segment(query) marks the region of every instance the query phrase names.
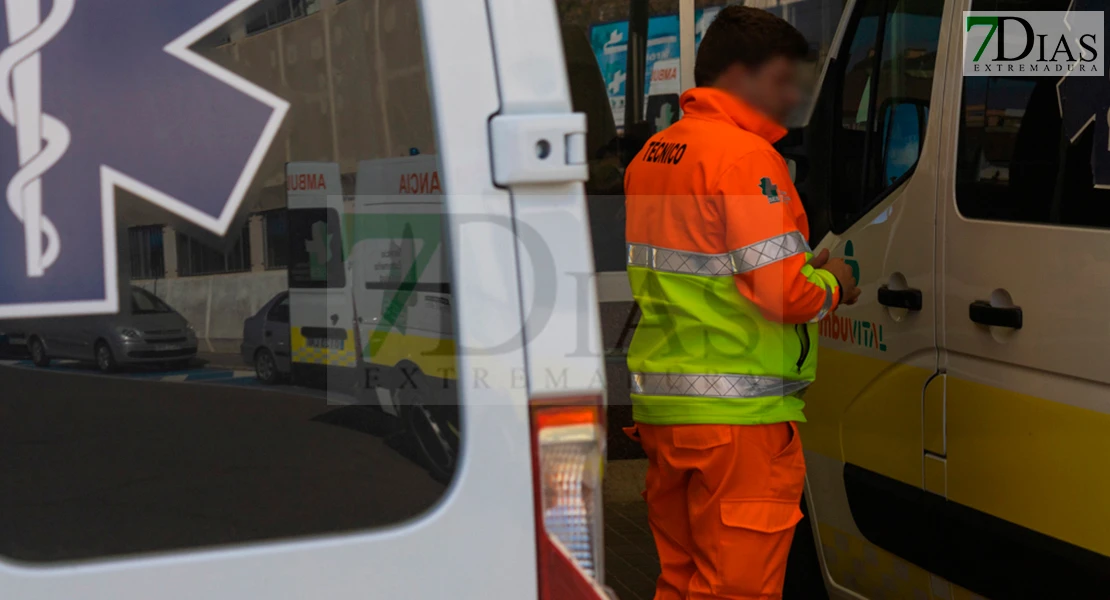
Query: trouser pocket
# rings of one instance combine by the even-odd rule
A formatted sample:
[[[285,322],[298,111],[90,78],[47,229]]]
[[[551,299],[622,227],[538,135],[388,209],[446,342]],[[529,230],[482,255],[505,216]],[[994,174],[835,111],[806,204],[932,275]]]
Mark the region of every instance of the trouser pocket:
[[[797,502],[769,499],[747,499],[743,500],[722,500],[720,506],[721,528],[715,570],[716,577],[712,584],[714,593],[729,597],[779,597],[782,592],[787,560],[795,526],[803,516]]]

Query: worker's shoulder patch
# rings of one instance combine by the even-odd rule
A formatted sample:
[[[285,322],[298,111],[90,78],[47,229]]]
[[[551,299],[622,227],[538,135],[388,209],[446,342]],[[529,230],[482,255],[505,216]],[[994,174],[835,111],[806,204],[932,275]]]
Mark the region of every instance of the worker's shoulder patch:
[[[763,196],[767,198],[768,202],[772,204],[781,202],[790,201],[790,196],[785,192],[779,190],[778,186],[774,184],[770,177],[762,177],[759,182],[758,186]]]

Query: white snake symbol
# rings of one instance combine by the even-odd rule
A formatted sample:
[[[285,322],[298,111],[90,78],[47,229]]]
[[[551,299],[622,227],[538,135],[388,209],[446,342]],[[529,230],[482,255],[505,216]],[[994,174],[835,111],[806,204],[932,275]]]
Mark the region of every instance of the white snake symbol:
[[[56,260],[60,251],[60,241],[56,227],[42,212],[42,176],[64,155],[70,143],[70,132],[62,122],[42,111],[41,59],[39,51],[59,33],[73,13],[75,0],[54,0],[49,16],[40,22],[40,0],[5,0],[9,45],[0,55],[0,116],[16,130],[19,169],[7,185],[6,196],[9,209],[24,225],[27,276],[40,278]]]

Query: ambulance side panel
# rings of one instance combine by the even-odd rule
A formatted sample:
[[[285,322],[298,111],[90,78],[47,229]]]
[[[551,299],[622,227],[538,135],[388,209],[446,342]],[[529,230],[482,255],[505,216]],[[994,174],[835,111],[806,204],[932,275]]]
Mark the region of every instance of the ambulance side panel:
[[[457,381],[452,288],[444,249],[447,242],[443,189],[436,155],[420,155],[410,157],[360,162],[356,197],[345,227],[348,238],[361,365],[369,371],[362,377],[363,386],[393,388],[405,385],[415,376],[432,380],[431,390],[452,389]]]
[[[941,366],[947,373],[944,398],[944,458],[936,463],[937,495],[947,500],[936,525],[948,535],[937,570],[963,586],[988,597],[1102,597],[1110,583],[1110,465],[1110,376],[1105,359],[1108,346],[1107,307],[1110,297],[1110,179],[1105,172],[1110,153],[1106,146],[1108,88],[1103,77],[971,77],[953,81],[954,89],[945,99],[944,153],[949,167],[941,171],[938,243],[942,258]],[[1070,2],[1044,0],[1030,3],[999,3],[1001,9],[1065,11]],[[953,51],[949,69],[959,69],[958,52]]]
[[[345,212],[339,167],[336,163],[294,162],[286,165],[286,189],[288,208],[289,238],[290,340],[293,377],[297,382],[336,376],[336,369],[348,370],[346,379],[351,380],[356,362],[356,347],[354,333],[354,314],[343,225]]]
[[[935,265],[936,174],[941,158],[940,144],[944,115],[939,108],[945,95],[947,41],[960,14],[954,4],[860,1],[854,2],[842,20],[838,53],[825,72],[821,93],[807,129],[806,173],[799,186],[806,196],[811,224],[827,222],[832,231],[815,245],[843,258],[853,269],[862,292],[857,305],[841,307],[821,323],[817,380],[805,394],[807,422],[800,425],[807,462],[807,499],[827,589],[836,597],[927,597],[934,583],[928,571],[883,547],[882,530],[869,515],[885,513],[876,483],[890,481],[919,492],[923,484],[922,404],[924,391],[937,372]],[[923,521],[906,514],[901,523],[919,527]]]

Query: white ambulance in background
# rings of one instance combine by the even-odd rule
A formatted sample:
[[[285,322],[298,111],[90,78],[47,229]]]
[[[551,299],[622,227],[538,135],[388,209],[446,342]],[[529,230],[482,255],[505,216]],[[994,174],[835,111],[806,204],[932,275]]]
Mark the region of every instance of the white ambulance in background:
[[[448,482],[456,465],[460,440],[456,387],[457,375],[449,268],[444,251],[443,189],[435,154],[363,161],[358,163],[354,196],[344,196],[339,187],[339,166],[333,163],[300,162],[287,164],[290,259],[290,333],[293,383],[325,386],[332,392],[348,392],[360,403],[370,404],[403,421],[429,471],[438,479]]]
[[[653,63],[651,75],[647,88],[647,101],[644,108],[646,121],[651,125],[652,132],[659,132],[677,121],[680,115],[679,99],[681,92],[681,88],[679,80],[680,58],[659,60]]]

